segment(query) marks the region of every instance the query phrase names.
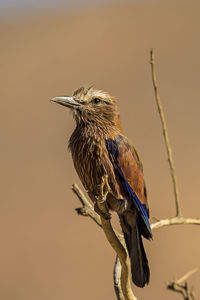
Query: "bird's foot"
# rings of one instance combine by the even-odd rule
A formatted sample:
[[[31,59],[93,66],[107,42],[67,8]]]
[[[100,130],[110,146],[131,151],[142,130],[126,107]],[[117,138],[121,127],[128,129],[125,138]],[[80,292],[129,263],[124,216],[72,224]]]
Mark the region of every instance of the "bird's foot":
[[[96,198],[97,200],[94,206],[94,210],[102,217],[107,220],[111,218],[111,214],[109,213],[109,209],[108,205],[106,201],[108,193],[111,192],[111,189],[108,182],[108,177],[109,176],[105,175],[101,177],[103,178],[102,179],[101,183],[98,188],[99,188],[98,196]]]
[[[102,175],[102,181],[100,185],[100,191],[101,203],[105,202],[107,198],[108,193],[112,192],[111,191],[110,184],[109,186],[108,179],[108,175],[104,175],[103,177]]]
[[[95,201],[94,208],[95,212],[101,217],[105,219],[106,220],[112,219],[111,218],[111,214],[109,213],[109,209],[106,202],[105,201],[104,206],[103,210],[101,205],[101,208],[100,208],[98,203],[96,202]]]

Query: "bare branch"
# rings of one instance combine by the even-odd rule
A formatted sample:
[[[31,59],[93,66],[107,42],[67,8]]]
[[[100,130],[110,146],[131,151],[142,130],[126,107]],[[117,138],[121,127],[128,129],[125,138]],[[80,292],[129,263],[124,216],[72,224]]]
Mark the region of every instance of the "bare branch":
[[[198,218],[190,218],[178,217],[174,217],[172,218],[160,220],[156,222],[151,224],[151,228],[152,230],[171,225],[180,225],[187,224],[196,225],[200,225],[200,219]]]
[[[85,216],[89,216],[97,224],[103,229],[108,241],[117,254],[119,258],[121,266],[121,277],[120,275],[121,285],[118,284],[118,299],[122,299],[124,298],[120,298],[123,294],[125,300],[136,300],[136,298],[133,294],[130,281],[131,275],[130,261],[127,253],[123,236],[113,230],[110,219],[106,219],[98,215],[94,210],[92,206],[84,195],[82,191],[77,184],[73,184],[72,190],[77,196],[83,206],[77,209],[78,214]],[[101,210],[105,210],[108,208],[103,205],[107,203],[104,201],[100,201],[101,206]],[[116,294],[117,292],[116,288],[115,290]],[[118,272],[120,269],[118,267]]]
[[[118,237],[116,233],[113,229],[111,223],[111,215],[110,215],[106,200],[107,199],[107,195],[110,191],[110,187],[108,183],[108,177],[106,176],[102,176],[102,181],[100,186],[101,190],[99,195],[97,199],[97,205],[101,212],[100,211],[100,216],[102,225],[102,229],[103,229],[107,239],[119,258],[121,265],[121,289],[124,296],[125,300],[136,300],[135,296],[133,294],[131,287],[131,268],[130,263],[129,256],[125,247]]]
[[[189,272],[182,277],[178,280],[167,283],[167,289],[168,289],[181,294],[183,296],[184,300],[195,300],[195,296],[194,295],[192,287],[190,290],[188,284],[186,280],[187,279],[196,272],[198,271],[198,268],[195,268],[195,269]]]
[[[75,182],[72,186],[72,190],[76,195],[80,201],[82,205],[82,207],[76,209],[77,213],[83,216],[88,216],[96,222],[96,224],[102,227],[101,221],[99,215],[94,211],[93,207],[87,199],[82,191],[76,183]]]
[[[83,192],[80,188],[75,182],[72,187],[73,192],[75,193],[82,204],[83,206],[80,208],[76,208],[77,213],[84,216],[88,216],[94,220],[101,228],[102,226],[101,221],[99,215],[94,211],[93,207],[90,203],[85,196]],[[152,223],[151,224],[151,228],[152,230],[171,225],[182,225],[186,224],[195,225],[200,225],[200,218],[190,218],[178,217],[174,217],[172,218],[164,219],[160,220],[156,217],[156,222]],[[120,233],[115,232],[117,236],[120,240],[123,244],[124,242],[123,235],[119,234]]]
[[[76,209],[77,213],[83,216],[88,216],[94,220],[101,228],[102,226],[101,221],[99,215],[94,211],[93,207],[90,203],[85,196],[83,192],[80,188],[75,182],[72,186],[72,189],[80,201],[82,205],[82,207]],[[152,230],[171,225],[182,225],[186,224],[195,225],[200,225],[200,218],[190,218],[178,217],[174,217],[172,218],[164,219],[160,220],[156,217],[156,222],[152,223],[151,224],[151,228]],[[120,240],[123,244],[124,242],[123,235],[120,234],[116,232],[117,236]]]
[[[130,261],[125,249],[117,237],[111,225],[111,224],[110,220],[106,220],[101,217],[102,225],[104,231],[107,238],[113,249],[114,249],[118,256],[121,264],[122,269],[121,272],[121,287],[125,300],[134,300],[136,299],[132,292],[131,285],[130,281],[131,275]]]
[[[84,193],[79,186],[75,183],[72,186],[72,190],[78,198],[80,201],[82,205],[82,207],[78,208],[76,208],[76,210],[79,215],[86,216],[90,217],[96,224],[102,228],[102,225],[100,217],[94,210],[94,209],[93,205],[92,205],[84,194]],[[125,247],[126,247],[125,245],[124,236],[116,231],[115,232],[115,233],[120,241],[123,245]]]
[[[165,143],[167,151],[168,159],[173,185],[175,199],[176,209],[176,216],[182,216],[180,204],[178,188],[177,183],[177,179],[176,179],[174,162],[173,160],[171,147],[170,146],[168,134],[167,127],[163,110],[161,103],[159,94],[158,90],[158,86],[156,77],[155,68],[155,58],[153,48],[150,52],[150,61],[152,73],[152,78],[155,95],[155,98],[159,114],[161,121]]]
[[[117,255],[115,262],[113,270],[113,279],[115,292],[117,299],[118,300],[124,300],[124,298],[121,288],[121,264],[119,259]]]
[[[200,269],[196,268],[192,270],[187,273],[182,277],[178,280],[176,282],[177,284],[181,284],[184,280],[185,281],[191,276],[199,270]]]
[[[75,182],[72,187],[73,192],[74,192],[80,201],[82,205],[82,207],[76,209],[77,213],[83,216],[89,216],[98,226],[102,227],[101,219],[100,219],[99,215],[95,212],[93,207],[88,200],[81,189],[80,188]],[[151,228],[152,230],[167,226],[174,225],[181,225],[185,224],[200,225],[200,219],[196,219],[180,217],[175,217],[173,218],[165,219],[161,220],[155,219],[158,221],[156,222],[151,224]],[[114,267],[113,275],[115,292],[118,300],[124,300],[121,285],[121,273],[122,269],[119,258],[117,256],[116,261]],[[125,248],[126,248],[124,239],[123,235],[113,230],[111,224],[104,230],[110,230],[114,232],[114,239],[117,237],[121,244],[120,249],[122,244],[124,249]],[[128,275],[127,269],[125,266],[125,275],[123,275],[125,279],[122,279],[125,281]],[[126,265],[126,259],[124,256],[125,262]],[[124,254],[123,252],[122,257]],[[125,298],[128,299],[130,298]],[[137,298],[132,298],[135,299]]]

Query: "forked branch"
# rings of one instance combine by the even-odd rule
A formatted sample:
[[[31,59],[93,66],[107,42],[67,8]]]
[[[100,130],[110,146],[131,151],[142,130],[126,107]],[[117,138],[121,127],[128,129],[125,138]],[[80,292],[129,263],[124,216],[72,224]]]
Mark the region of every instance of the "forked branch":
[[[170,145],[166,123],[163,109],[161,104],[160,97],[158,89],[158,85],[156,76],[155,65],[155,57],[153,49],[151,49],[150,54],[150,60],[152,75],[152,79],[155,95],[155,99],[158,110],[159,115],[160,117],[165,144],[167,152],[169,165],[172,179],[174,194],[175,203],[176,209],[176,216],[172,218],[161,220],[159,220],[151,225],[152,229],[156,229],[162,227],[170,225],[187,224],[200,225],[200,219],[198,218],[184,218],[182,215],[180,203],[179,196],[177,181],[175,171],[174,160],[173,162],[172,151]]]
[[[101,220],[98,214],[94,211],[93,207],[85,196],[81,189],[77,184],[73,184],[72,189],[80,201],[83,207],[76,209],[77,213],[83,216],[87,216],[91,218],[96,224],[102,228]],[[200,225],[200,219],[195,219],[179,217],[173,217],[175,218],[163,219],[151,224],[152,230],[171,225],[180,225],[187,224]],[[121,275],[122,269],[119,258],[117,256],[113,272],[114,287],[117,299],[119,300],[130,299],[137,299],[135,298],[124,298],[121,285]],[[119,241],[121,243],[120,248],[122,244],[125,248],[125,243],[123,235],[122,235],[117,232],[113,230],[111,225],[110,220],[104,220],[110,223],[108,227],[108,231],[112,231],[111,232],[110,238],[115,240],[118,239],[116,245],[119,245]],[[126,266],[124,269],[124,276],[130,283],[130,274]],[[120,260],[124,260],[123,265],[126,265],[126,261],[127,257],[122,255]],[[112,237],[113,231],[115,235]],[[127,287],[124,289],[127,290]],[[118,251],[114,250],[118,253]],[[134,295],[131,297],[135,297]],[[129,292],[130,294],[130,289]]]
[[[93,210],[91,205],[78,186],[75,183],[72,188],[72,189],[78,197],[81,202],[83,206],[80,208],[76,209],[77,213],[85,216],[89,216],[103,229],[107,239],[119,258],[120,266],[117,258],[114,270],[114,286],[116,294],[119,300],[136,300],[136,298],[133,294],[131,287],[131,273],[130,262],[129,257],[127,253],[123,236],[116,232],[112,227],[110,219],[104,217],[109,213],[106,201],[107,195],[102,193],[98,198],[97,203],[101,211],[100,218],[100,223],[99,220],[99,215]],[[104,179],[102,177],[102,182]],[[102,187],[103,192],[104,187]]]
[[[193,293],[193,288],[189,288],[189,286],[186,280],[192,275],[198,271],[198,268],[195,268],[195,269],[189,272],[182,277],[178,280],[167,283],[167,289],[168,289],[175,292],[180,293],[183,297],[184,300],[195,300],[194,291]]]

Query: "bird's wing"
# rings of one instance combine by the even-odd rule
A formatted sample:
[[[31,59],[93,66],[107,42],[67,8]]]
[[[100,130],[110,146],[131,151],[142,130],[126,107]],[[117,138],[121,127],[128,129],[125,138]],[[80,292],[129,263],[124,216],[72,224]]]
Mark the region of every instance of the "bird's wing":
[[[142,168],[142,165],[136,152],[133,146],[130,145],[125,137],[118,135],[116,139],[106,139],[106,147],[115,170],[115,172],[126,193],[128,196],[128,198],[132,200],[133,204],[138,212],[139,217],[141,218],[150,238],[152,236],[151,232],[151,228],[149,222],[149,216],[148,212],[147,201],[145,193],[145,187]]]

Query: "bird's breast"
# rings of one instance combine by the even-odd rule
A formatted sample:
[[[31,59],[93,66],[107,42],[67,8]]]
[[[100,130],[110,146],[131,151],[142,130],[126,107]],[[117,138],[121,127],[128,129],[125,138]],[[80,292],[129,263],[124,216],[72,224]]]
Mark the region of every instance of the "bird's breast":
[[[103,174],[104,175],[108,175],[110,187],[111,187],[113,195],[120,199],[120,193],[118,184],[116,179],[115,172],[112,162],[110,160],[106,145],[107,135],[101,131],[97,127],[93,127],[81,129],[77,127],[71,137],[69,141],[69,148],[71,152],[75,168],[80,179],[84,187],[89,194],[92,200],[94,201],[95,193],[97,190],[99,184],[101,184]],[[111,131],[108,132],[111,134]]]
[[[79,138],[79,139],[69,146],[71,151],[74,164],[75,168],[82,183],[87,191],[92,191],[100,184],[102,176],[106,174],[107,172],[105,164],[106,160],[107,152],[105,145],[97,138]]]

